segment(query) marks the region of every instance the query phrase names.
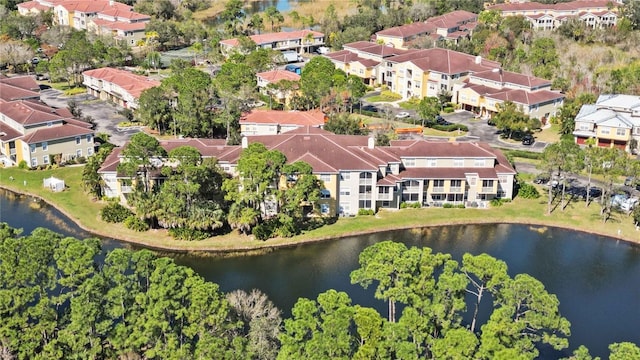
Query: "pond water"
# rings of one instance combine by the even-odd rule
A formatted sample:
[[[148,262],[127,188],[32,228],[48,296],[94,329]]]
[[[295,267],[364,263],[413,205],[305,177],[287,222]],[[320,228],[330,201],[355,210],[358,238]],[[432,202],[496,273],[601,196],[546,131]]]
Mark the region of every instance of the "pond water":
[[[384,303],[373,298],[373,289],[365,290],[349,282],[349,273],[358,267],[358,254],[366,247],[377,242],[390,239],[403,242],[409,246],[430,247],[435,251],[450,253],[458,261],[466,251],[473,254],[487,253],[508,263],[510,274],[527,273],[542,281],[548,290],[559,297],[561,313],[571,322],[570,350],[563,353],[544,351],[541,358],[555,359],[567,355],[580,345],[586,345],[594,356],[608,357],[607,345],[616,342],[629,341],[640,345],[640,333],[637,328],[640,317],[640,248],[614,239],[560,229],[517,225],[496,224],[437,227],[404,231],[394,231],[355,237],[279,250],[265,255],[230,258],[202,258],[184,255],[172,255],[176,262],[191,267],[208,280],[218,283],[223,291],[261,289],[287,315],[298,298],[303,297],[315,299],[318,294],[332,288],[349,293],[354,303],[374,307],[385,317],[387,308]],[[91,236],[75,226],[56,210],[44,205],[32,206],[33,199],[0,193],[0,220],[24,229],[26,234],[39,225],[68,235],[82,238]],[[108,249],[125,245],[114,240],[104,240],[104,247]]]

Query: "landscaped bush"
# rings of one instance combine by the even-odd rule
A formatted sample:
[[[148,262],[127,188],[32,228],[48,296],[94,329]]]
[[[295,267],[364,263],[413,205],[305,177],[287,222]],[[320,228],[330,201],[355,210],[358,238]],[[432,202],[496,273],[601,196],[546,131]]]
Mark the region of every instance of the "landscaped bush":
[[[496,207],[501,206],[505,203],[511,202],[510,201],[510,199],[495,198],[490,201],[491,206],[492,206]]]
[[[464,209],[465,207],[465,205],[463,204],[459,204],[445,203],[441,206],[444,208],[460,208]]]
[[[407,208],[421,208],[421,204],[418,202],[402,202],[400,205],[401,210],[402,209]]]
[[[448,132],[456,131],[459,130],[464,132],[468,132],[468,128],[466,125],[462,124],[441,125],[440,125],[432,123],[426,125],[429,127],[438,130]]]
[[[18,165],[18,168],[21,169],[27,169],[29,168],[28,164],[25,160],[21,160]]]
[[[124,221],[130,216],[134,214],[127,208],[118,203],[111,203],[104,207],[101,211],[101,216],[102,220],[111,223],[119,223]]]
[[[523,150],[509,150],[506,149],[502,150],[505,155],[510,158],[517,157],[522,158],[533,159],[537,160],[542,158],[542,153]]]
[[[149,230],[149,224],[145,221],[134,215],[131,215],[125,219],[124,224],[127,228],[135,231],[142,232]]]
[[[205,231],[195,229],[185,228],[170,228],[168,231],[169,235],[176,239],[181,240],[192,241],[203,240],[209,237],[209,233]]]
[[[454,108],[452,107],[444,107],[443,112],[446,113],[450,113],[454,112]]]
[[[276,226],[276,222],[272,220],[268,220],[263,223],[257,225],[252,229],[252,233],[257,240],[265,241],[274,236]]]
[[[375,215],[375,211],[371,209],[359,209],[358,214],[359,215]]]
[[[526,183],[522,183],[519,188],[518,191],[517,195],[523,198],[528,199],[535,199],[540,197],[541,196],[537,189],[533,185]]]

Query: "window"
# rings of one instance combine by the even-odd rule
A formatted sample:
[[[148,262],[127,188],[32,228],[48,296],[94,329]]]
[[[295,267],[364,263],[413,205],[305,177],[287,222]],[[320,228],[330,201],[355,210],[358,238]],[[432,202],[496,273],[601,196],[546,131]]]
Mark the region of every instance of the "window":
[[[483,180],[482,185],[483,188],[492,188],[493,186],[493,180]]]
[[[81,157],[82,155],[82,151],[81,149],[77,149],[76,152],[76,157]]]
[[[342,180],[350,180],[351,176],[350,175],[352,174],[348,173],[340,173],[341,179]]]
[[[406,158],[405,161],[405,167],[415,167],[415,158]]]
[[[500,177],[499,178],[499,182],[503,184],[507,182],[507,178],[506,176],[502,176]]]
[[[320,192],[320,198],[323,199],[329,199],[331,198],[331,194],[330,190],[324,189],[323,188]]]
[[[51,127],[52,126],[52,122],[48,121],[50,122],[47,122],[46,126],[47,124],[47,127]]]
[[[330,210],[330,208],[329,204],[321,204],[320,206],[322,215],[323,214],[328,214]]]
[[[460,188],[462,183],[461,180],[452,180],[451,179],[450,184],[451,187],[455,187]]]
[[[476,181],[478,179],[475,177],[470,177],[469,180],[469,184],[470,186],[474,186],[476,185]]]
[[[49,155],[44,155],[43,158],[43,164],[49,164]]]
[[[371,200],[360,200],[359,203],[359,208],[368,209],[372,208],[371,207]]]
[[[449,77],[445,74],[442,74],[441,77],[442,80],[447,80],[448,78]]]
[[[454,159],[453,162],[453,166],[456,167],[464,167],[464,159]]]
[[[87,155],[89,156],[93,155],[94,151],[93,147],[89,147],[88,149],[87,147]]]
[[[590,129],[589,125],[587,124],[581,123],[579,126],[579,130],[584,131],[589,131]],[[640,129],[639,127],[638,129]]]
[[[86,138],[87,143],[92,143],[93,139],[93,138],[92,134],[88,134],[87,133]]]
[[[474,164],[475,167],[484,167],[485,165],[485,159],[475,159]]]
[[[359,186],[359,193],[362,194],[370,194],[372,189],[373,188],[369,185],[363,185]]]
[[[414,85],[415,87],[416,88],[421,88],[421,82],[419,81],[415,81]]]
[[[444,180],[433,180],[433,185],[434,189],[436,187],[444,187]]]
[[[640,135],[640,127],[634,127],[633,130],[634,135]]]
[[[35,158],[31,158],[31,167],[36,167],[38,165],[37,158],[33,157]]]
[[[606,135],[610,134],[610,129],[607,127],[603,127],[600,129],[600,133]]]
[[[42,151],[47,151],[48,149],[48,144],[47,142],[43,142],[42,145]]]
[[[350,196],[351,194],[351,193],[350,189],[341,189],[339,194],[341,195],[339,196]]]
[[[339,207],[341,208],[339,209],[341,214],[349,214],[351,213],[350,208],[350,204],[346,202],[342,203],[340,203]]]
[[[435,159],[427,159],[427,166],[430,167],[436,167],[437,165],[437,160]]]
[[[382,187],[378,187],[378,193],[381,194],[389,194],[390,192],[390,187],[386,186],[380,186]]]
[[[624,136],[626,133],[626,129],[622,128],[618,128],[616,131],[616,135],[619,136]]]
[[[36,144],[30,144],[30,152],[35,152],[36,148]]]
[[[76,136],[78,137],[75,137],[76,144],[79,145],[81,141],[81,140],[80,136]]]
[[[319,177],[321,181],[325,182],[329,182],[331,179],[330,175],[328,174],[320,174]]]

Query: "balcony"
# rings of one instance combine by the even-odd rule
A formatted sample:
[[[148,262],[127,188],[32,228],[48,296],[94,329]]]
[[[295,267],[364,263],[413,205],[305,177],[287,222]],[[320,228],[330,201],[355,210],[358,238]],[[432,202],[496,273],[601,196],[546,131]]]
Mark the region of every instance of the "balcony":
[[[432,193],[443,193],[445,192],[445,188],[443,187],[433,187],[432,189]]]
[[[463,192],[463,188],[461,187],[450,187],[450,192],[453,193],[459,193]]]
[[[497,191],[493,188],[495,187],[482,187],[481,192],[482,193],[494,193]]]
[[[393,194],[391,193],[378,193],[377,198],[377,200],[384,201],[389,201],[393,200]]]

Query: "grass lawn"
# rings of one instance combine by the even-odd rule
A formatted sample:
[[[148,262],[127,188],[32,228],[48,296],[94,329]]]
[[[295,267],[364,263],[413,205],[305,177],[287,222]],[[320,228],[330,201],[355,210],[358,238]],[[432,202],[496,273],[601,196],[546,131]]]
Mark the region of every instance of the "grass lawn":
[[[453,138],[467,135],[467,132],[463,131],[457,131],[457,130],[449,132],[447,131],[443,131],[431,128],[424,128],[423,134],[426,136],[434,136],[445,137],[449,137]]]
[[[341,218],[335,224],[314,230],[293,238],[271,239],[265,242],[253,240],[246,236],[241,236],[234,232],[226,235],[195,242],[177,241],[168,236],[165,230],[153,230],[143,233],[134,232],[119,224],[107,224],[100,219],[99,212],[104,205],[102,201],[94,201],[83,192],[81,184],[82,167],[66,167],[53,170],[30,171],[13,168],[0,169],[0,185],[11,190],[31,193],[39,196],[56,206],[70,217],[80,223],[83,228],[103,236],[135,242],[154,248],[184,250],[196,252],[210,250],[244,251],[248,249],[259,251],[276,246],[293,246],[300,243],[397,228],[414,228],[430,226],[475,223],[521,223],[530,224],[540,231],[544,231],[544,226],[556,226],[620,237],[637,243],[640,239],[640,232],[634,229],[632,218],[625,214],[614,213],[612,219],[603,224],[599,216],[599,205],[593,202],[588,208],[582,201],[569,204],[563,212],[556,204],[551,216],[546,214],[547,205],[544,189],[539,187],[543,197],[534,200],[517,198],[512,202],[490,209],[456,209],[434,208],[391,210],[380,210],[376,216],[361,216],[350,218]],[[68,189],[63,192],[55,193],[43,188],[42,180],[52,175],[65,180]]]
[[[559,141],[560,140],[559,129],[559,125],[557,124],[552,124],[551,127],[544,129],[541,131],[534,134],[536,141],[543,141],[549,143],[554,143]]]
[[[389,91],[384,91],[379,95],[372,96],[365,99],[369,102],[391,102],[396,101],[401,99],[401,96],[397,94],[393,93]]]
[[[407,101],[401,102],[398,104],[400,108],[407,110],[416,110],[418,109],[419,101],[416,99],[413,98]]]

